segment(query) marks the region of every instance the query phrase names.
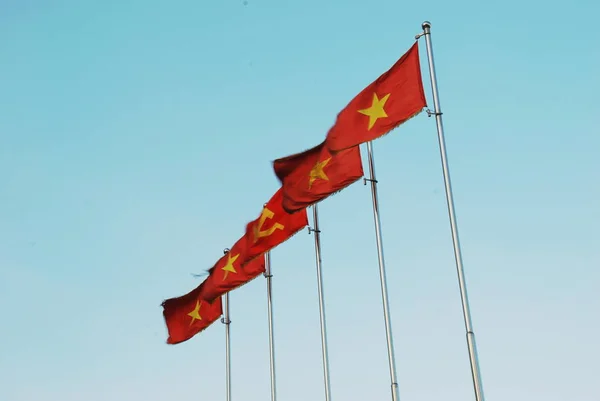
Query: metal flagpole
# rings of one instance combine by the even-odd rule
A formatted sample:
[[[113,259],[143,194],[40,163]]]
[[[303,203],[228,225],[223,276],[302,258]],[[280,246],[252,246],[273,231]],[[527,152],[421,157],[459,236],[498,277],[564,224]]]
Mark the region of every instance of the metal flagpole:
[[[230,339],[230,329],[231,319],[230,321],[229,293],[224,294],[224,316],[221,320],[222,323],[225,324],[226,342],[226,400],[231,401],[231,362]],[[224,254],[228,254],[229,249],[224,250]]]
[[[377,188],[377,182],[375,174],[374,160],[372,143],[369,141],[367,145],[370,179],[364,179],[365,185],[368,180],[371,184],[371,188],[373,207],[373,211],[376,234],[376,240],[378,256],[381,288],[386,336],[391,385],[392,401],[399,401],[399,391],[396,371],[392,331],[389,304],[385,264],[383,250]]]
[[[458,233],[450,176],[448,164],[442,119],[434,61],[433,56],[430,30],[431,26],[430,22],[426,21],[422,23],[423,33],[416,36],[417,40],[420,36],[425,36],[427,51],[430,76],[433,95],[434,107],[434,112],[428,111],[429,115],[435,114],[440,152],[450,224],[461,298],[471,370],[473,380],[475,395],[477,401],[484,401],[483,390],[475,340],[475,335],[472,325],[463,265]]]
[[[273,316],[272,293],[272,282],[271,261],[270,252],[267,252],[265,256],[266,267],[264,275],[265,275],[267,283],[267,291],[268,313],[269,336],[270,358],[270,366],[271,388],[271,401],[276,401],[276,388],[275,365],[274,335],[273,332]]]
[[[309,228],[309,233],[314,232],[315,244],[316,262],[318,285],[318,290],[320,314],[321,338],[324,375],[325,395],[325,401],[330,401],[331,397],[329,371],[329,363],[326,331],[325,310],[323,290],[323,281],[321,265],[321,257],[320,234],[318,219],[318,209],[316,204],[312,205],[313,213],[313,228]]]

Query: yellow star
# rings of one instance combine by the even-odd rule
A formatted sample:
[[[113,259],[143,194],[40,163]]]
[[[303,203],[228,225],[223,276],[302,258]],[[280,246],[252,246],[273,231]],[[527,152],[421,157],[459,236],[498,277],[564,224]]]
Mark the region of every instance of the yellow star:
[[[325,160],[320,162],[316,163],[309,173],[309,184],[308,188],[310,189],[312,185],[316,179],[322,179],[328,181],[329,179],[325,172],[324,171],[324,167],[328,164],[331,159],[331,157],[330,157]]]
[[[225,272],[224,275],[223,280],[225,280],[230,272],[233,273],[237,273],[234,266],[234,262],[238,259],[239,255],[239,254],[236,255],[232,257],[230,252],[228,255],[228,259],[226,265],[221,269]]]
[[[195,320],[202,320],[202,318],[199,312],[203,302],[198,300],[196,304],[195,309],[193,310],[189,313],[188,314],[192,319],[192,321],[190,323],[191,326],[193,324]]]
[[[388,117],[384,109],[385,104],[391,94],[386,95],[380,100],[375,92],[373,98],[372,104],[369,108],[357,111],[360,113],[369,116],[369,120],[368,131],[372,128],[377,120],[377,119],[382,118]]]

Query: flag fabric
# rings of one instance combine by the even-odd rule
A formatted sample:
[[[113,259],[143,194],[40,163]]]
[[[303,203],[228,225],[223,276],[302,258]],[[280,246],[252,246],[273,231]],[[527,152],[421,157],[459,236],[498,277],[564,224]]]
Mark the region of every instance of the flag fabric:
[[[426,100],[422,80],[418,47],[418,41],[386,72],[364,89],[338,114],[335,124],[328,132],[326,139],[327,146],[331,151],[335,152],[379,138],[406,121],[421,112],[426,105]]]
[[[239,240],[234,245],[227,254],[220,259],[209,271],[209,275],[206,279],[201,293],[201,297],[211,302],[222,295],[249,282],[261,274],[265,272],[265,256],[261,255],[247,262],[247,242],[246,235]]]
[[[286,241],[299,231],[308,225],[308,221],[306,209],[293,213],[286,212],[283,208],[283,192],[281,187],[271,198],[263,208],[259,218],[247,224],[246,228],[247,252],[247,260],[250,260],[272,249]]]
[[[364,175],[359,145],[349,148],[333,154],[329,151],[323,142],[317,146],[304,152],[278,159],[273,162],[273,167],[276,175],[282,184],[283,196],[282,206],[285,211],[292,213],[303,209],[326,198],[332,194],[341,190],[360,179]]]
[[[163,314],[169,335],[167,341],[168,344],[177,344],[188,340],[208,327],[222,315],[222,303],[221,298],[214,300],[212,304],[206,300],[202,299],[200,295],[204,282],[195,289],[183,296],[166,300],[162,302]]]

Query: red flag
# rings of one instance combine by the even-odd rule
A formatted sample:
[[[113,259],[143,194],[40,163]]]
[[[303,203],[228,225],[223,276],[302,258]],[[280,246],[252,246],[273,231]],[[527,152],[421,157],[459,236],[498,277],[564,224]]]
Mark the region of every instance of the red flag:
[[[217,262],[214,267],[209,270],[209,275],[206,280],[200,295],[204,299],[211,301],[230,291],[247,283],[252,280],[265,271],[265,259],[263,254],[247,262],[247,238],[244,236],[232,247],[230,251]]]
[[[204,284],[204,281],[195,289],[183,296],[166,300],[162,304],[163,310],[163,314],[169,335],[167,342],[169,344],[177,344],[188,340],[208,327],[222,315],[222,304],[220,298],[216,299],[212,304],[200,297],[200,293]]]
[[[247,259],[249,260],[266,252],[284,242],[290,238],[300,230],[308,225],[306,209],[293,213],[289,213],[284,210],[282,205],[283,197],[282,187],[280,188],[267,203],[263,209],[259,218],[247,224],[246,231],[246,236],[248,249]]]
[[[325,147],[325,141],[319,145],[306,151],[273,161],[274,172],[282,184],[284,198],[282,204],[284,210],[291,213],[305,208],[326,198],[332,194],[341,190],[358,180],[364,175],[359,145],[355,146],[333,154]]]
[[[327,146],[331,151],[335,152],[366,142],[379,138],[417,114],[426,106],[426,101],[422,81],[418,48],[418,41],[386,72],[359,93],[338,115],[334,126],[329,130],[326,140]]]

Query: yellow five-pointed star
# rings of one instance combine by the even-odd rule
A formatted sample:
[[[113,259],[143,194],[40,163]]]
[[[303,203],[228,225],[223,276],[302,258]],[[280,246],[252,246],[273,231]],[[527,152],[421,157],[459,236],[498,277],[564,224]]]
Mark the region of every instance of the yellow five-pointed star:
[[[312,185],[316,179],[322,179],[328,181],[329,179],[325,172],[324,171],[324,167],[328,164],[331,159],[331,157],[330,157],[323,161],[321,161],[316,163],[309,173],[309,184],[308,188],[310,189]]]
[[[391,94],[386,95],[380,100],[375,92],[373,95],[372,105],[369,108],[357,111],[360,113],[369,116],[369,120],[368,129],[369,130],[373,127],[378,118],[383,118],[388,117],[384,109],[385,104]]]
[[[191,320],[190,325],[194,323],[195,320],[202,320],[202,318],[199,312],[202,305],[202,303],[201,301],[197,301],[196,305],[194,310],[187,314],[192,318],[192,322]]]
[[[238,259],[239,255],[239,254],[236,255],[232,257],[230,252],[230,254],[228,254],[228,259],[226,265],[222,267],[222,269],[225,273],[224,272],[223,280],[225,280],[230,272],[233,273],[237,273],[234,266],[234,262]]]

